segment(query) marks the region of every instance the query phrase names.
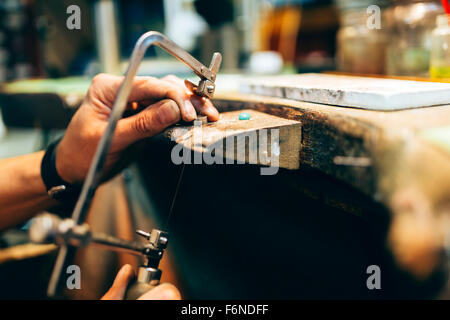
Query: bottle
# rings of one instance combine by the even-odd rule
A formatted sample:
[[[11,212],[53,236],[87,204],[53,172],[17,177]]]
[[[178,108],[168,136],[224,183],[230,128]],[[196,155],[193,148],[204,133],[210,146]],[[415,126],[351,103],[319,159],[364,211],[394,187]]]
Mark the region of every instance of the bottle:
[[[431,39],[430,76],[433,79],[443,79],[450,80],[450,15],[444,14],[438,16],[436,20],[436,28],[433,30]]]
[[[431,34],[435,26],[436,17],[444,12],[442,6],[438,0],[395,0],[391,6],[385,10],[383,18],[383,26],[389,34],[388,40],[386,62],[386,71],[388,75],[397,76],[428,77],[430,66]]]
[[[366,8],[362,9],[343,10],[340,14],[341,26],[337,34],[337,61],[339,71],[350,73],[365,74],[384,74],[386,39],[386,35],[383,29],[370,29],[367,25],[368,17]]]

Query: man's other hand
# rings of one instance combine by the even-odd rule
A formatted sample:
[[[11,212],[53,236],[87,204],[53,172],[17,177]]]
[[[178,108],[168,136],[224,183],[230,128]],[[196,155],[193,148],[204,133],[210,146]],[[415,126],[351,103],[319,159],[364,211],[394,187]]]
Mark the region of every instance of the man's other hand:
[[[118,273],[112,286],[108,291],[100,300],[123,300],[125,295],[128,284],[134,275],[133,268],[129,265],[124,265]],[[180,293],[176,287],[168,283],[164,283],[147,292],[137,299],[140,300],[181,300],[181,296]]]

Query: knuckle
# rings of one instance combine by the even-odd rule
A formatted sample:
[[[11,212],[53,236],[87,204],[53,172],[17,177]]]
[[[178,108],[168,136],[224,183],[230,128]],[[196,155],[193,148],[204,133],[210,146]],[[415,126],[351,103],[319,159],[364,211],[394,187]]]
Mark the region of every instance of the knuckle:
[[[164,127],[162,123],[162,122],[157,115],[149,111],[147,112],[142,112],[136,119],[133,124],[134,128],[133,129],[140,135],[145,137],[147,136],[151,136],[154,132],[160,130],[158,129]]]
[[[155,128],[157,128],[153,130],[162,130],[168,126],[177,122],[180,120],[180,109],[177,103],[170,99],[164,99],[158,107],[158,109],[154,118]]]
[[[174,101],[182,101],[184,97],[184,94],[182,89],[180,88],[174,87],[167,89],[167,93],[166,97],[171,100]]]
[[[178,106],[177,104],[174,100],[170,99],[164,99],[162,102],[161,107],[164,106],[166,106],[174,109],[178,108]]]
[[[98,73],[100,74],[95,75],[92,80],[92,84],[94,84],[95,85],[100,83],[104,81],[108,76],[109,75],[102,73]]]
[[[136,120],[134,123],[134,130],[140,134],[144,135],[144,134],[148,133],[151,128],[150,121],[150,120],[147,114],[146,113],[142,113]]]
[[[146,136],[150,135],[155,132],[161,130],[168,125],[168,124],[163,121],[156,110],[150,110],[141,112],[133,123],[134,128],[133,129],[141,135],[145,135]],[[165,99],[160,102],[158,108],[169,108],[179,110],[178,105],[174,100],[170,99]]]
[[[178,81],[179,79],[178,77],[172,74],[170,74],[166,76],[162,79],[165,80],[174,81]]]

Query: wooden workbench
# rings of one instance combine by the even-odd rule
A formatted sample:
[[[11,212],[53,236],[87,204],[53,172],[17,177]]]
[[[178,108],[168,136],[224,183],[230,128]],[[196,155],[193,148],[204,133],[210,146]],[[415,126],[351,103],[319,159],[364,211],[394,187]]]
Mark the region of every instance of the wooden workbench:
[[[425,278],[439,265],[445,237],[450,231],[450,106],[442,106],[394,111],[374,111],[317,104],[263,96],[233,93],[215,96],[215,104],[228,119],[228,112],[243,109],[253,109],[282,118],[301,122],[301,132],[294,132],[301,143],[298,166],[293,167],[312,168],[322,172],[354,188],[355,194],[359,192],[366,195],[387,208],[391,215],[390,227],[387,242],[399,264],[420,278]],[[307,190],[308,194],[317,198],[319,192],[323,201],[363,217],[366,213],[364,208],[354,203],[353,199],[343,199],[337,190],[329,190],[327,195],[323,197],[323,190],[316,186],[316,190]],[[223,124],[219,121],[218,125],[208,124],[212,128],[224,131]]]

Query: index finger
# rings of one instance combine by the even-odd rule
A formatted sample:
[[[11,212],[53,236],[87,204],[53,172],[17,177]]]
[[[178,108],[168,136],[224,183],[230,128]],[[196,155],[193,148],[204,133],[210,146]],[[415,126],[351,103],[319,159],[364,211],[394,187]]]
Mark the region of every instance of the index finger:
[[[190,101],[188,91],[175,84],[152,77],[143,77],[139,76],[134,78],[132,84],[130,93],[127,102],[144,101],[150,101],[154,102],[165,99],[170,99],[175,101],[179,107],[184,121],[193,121],[196,117],[196,112]],[[121,77],[107,74],[99,74],[92,79],[92,84],[88,93],[88,98],[95,99],[110,108],[111,108],[117,96],[119,89],[125,77]]]

